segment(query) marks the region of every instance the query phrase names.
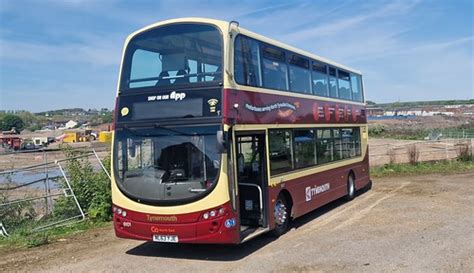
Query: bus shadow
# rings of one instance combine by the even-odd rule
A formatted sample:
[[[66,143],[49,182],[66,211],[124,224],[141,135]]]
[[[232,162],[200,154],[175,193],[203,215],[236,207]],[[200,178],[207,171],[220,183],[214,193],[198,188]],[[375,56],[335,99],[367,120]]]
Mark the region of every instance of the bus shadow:
[[[242,259],[276,239],[273,237],[264,235],[239,245],[220,245],[202,244],[166,244],[147,242],[127,251],[126,254],[130,255],[181,259],[202,260],[215,261],[234,261]]]
[[[183,244],[171,244],[146,242],[131,249],[125,252],[129,255],[168,258],[197,260],[220,261],[236,261],[244,258],[277,239],[279,239],[266,234],[239,245]],[[289,228],[292,229],[297,229],[312,221],[347,202],[343,197],[311,212],[292,221]],[[356,193],[356,197],[366,192],[366,190],[362,190]],[[284,235],[281,239],[284,239]]]
[[[292,221],[290,225],[290,229],[297,229],[314,220],[321,216],[338,207],[344,204],[348,203],[348,201],[343,197],[342,197],[319,208],[300,217]],[[362,189],[356,192],[354,201],[355,201],[357,197],[367,192],[369,190],[367,189]]]

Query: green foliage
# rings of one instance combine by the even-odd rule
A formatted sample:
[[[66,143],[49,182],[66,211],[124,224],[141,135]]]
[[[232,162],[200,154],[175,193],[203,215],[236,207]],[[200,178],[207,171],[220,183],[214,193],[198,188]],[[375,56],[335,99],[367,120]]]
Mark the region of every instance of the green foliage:
[[[28,236],[27,237],[26,242],[26,246],[29,248],[37,247],[43,245],[47,244],[49,243],[49,239],[48,234],[44,233],[33,233]]]
[[[113,112],[109,112],[105,113],[101,116],[102,120],[102,123],[112,123],[113,119]]]
[[[79,154],[66,147],[64,152],[70,159],[66,167],[70,184],[83,210],[88,213],[91,219],[101,221],[106,221],[111,219],[111,200],[110,181],[107,175],[101,169],[97,171],[93,169],[91,163],[86,159],[71,159]],[[79,214],[72,198],[61,197],[57,202],[54,209],[54,216],[59,218],[70,217]],[[103,160],[104,166],[110,166],[110,158]]]
[[[462,125],[457,128],[435,129],[425,129],[420,126],[416,126],[409,128],[405,128],[385,126],[381,124],[369,124],[369,136],[377,138],[388,138],[410,140],[423,140],[431,134],[438,135],[438,134],[443,138],[474,138],[474,129],[472,128],[465,129],[462,127],[467,127],[471,125]]]
[[[0,248],[5,247],[9,249],[16,247],[30,247],[28,248],[35,247],[53,242],[58,239],[66,237],[86,231],[92,229],[103,227],[110,225],[110,222],[92,221],[84,221],[80,222],[77,222],[73,225],[69,225],[57,227],[50,229],[41,231],[41,233],[35,233],[31,232],[31,229],[24,228],[14,233],[9,237],[6,238],[0,237]]]
[[[30,126],[26,127],[27,130],[28,128],[28,130],[33,132],[41,129],[42,127],[41,125],[37,124],[31,124],[33,125],[28,125]]]
[[[384,126],[380,124],[373,124],[369,125],[369,136],[372,137],[378,137],[382,136],[385,131],[385,126]]]
[[[426,162],[420,162],[415,165],[409,164],[387,164],[383,166],[378,166],[370,168],[371,177],[377,178],[378,177],[397,176],[406,175],[422,175],[438,173],[443,174],[450,174],[463,172],[474,171],[474,161],[463,162],[454,160],[452,161],[444,160],[446,161]]]
[[[14,128],[19,131],[23,130],[25,124],[23,120],[18,116],[13,114],[6,114],[2,116],[0,124],[1,126],[1,130],[6,131],[8,131]]]

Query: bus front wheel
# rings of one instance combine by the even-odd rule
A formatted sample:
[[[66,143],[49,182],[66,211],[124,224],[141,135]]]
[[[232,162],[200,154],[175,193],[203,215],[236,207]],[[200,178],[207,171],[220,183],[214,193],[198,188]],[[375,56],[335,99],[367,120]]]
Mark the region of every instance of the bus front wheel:
[[[275,227],[272,231],[272,235],[278,237],[282,235],[287,231],[289,223],[290,216],[289,209],[288,201],[286,199],[282,194],[280,194],[277,199],[275,203],[273,212],[274,214]]]

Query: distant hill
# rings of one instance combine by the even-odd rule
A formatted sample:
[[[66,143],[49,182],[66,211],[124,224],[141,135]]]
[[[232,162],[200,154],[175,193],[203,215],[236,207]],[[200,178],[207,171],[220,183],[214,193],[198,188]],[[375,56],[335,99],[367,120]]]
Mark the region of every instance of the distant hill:
[[[385,109],[404,108],[411,108],[423,106],[434,106],[455,105],[459,105],[474,104],[474,99],[471,99],[467,100],[446,100],[426,101],[422,101],[404,102],[382,103],[372,103],[368,101],[368,105]]]
[[[86,110],[81,108],[69,108],[67,109],[62,109],[54,110],[39,112],[35,113],[35,115],[42,116],[84,116],[84,115],[88,116],[92,116],[100,114],[108,113],[112,112],[106,108],[101,108],[100,110],[94,109],[90,109]]]

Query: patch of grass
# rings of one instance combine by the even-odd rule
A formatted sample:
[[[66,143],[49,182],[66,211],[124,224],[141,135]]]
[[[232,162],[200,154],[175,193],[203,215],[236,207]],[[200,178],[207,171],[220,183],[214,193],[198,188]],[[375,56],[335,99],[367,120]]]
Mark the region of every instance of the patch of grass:
[[[26,246],[29,248],[37,247],[43,245],[45,245],[49,243],[49,238],[48,234],[40,233],[36,233],[26,238]]]
[[[110,222],[105,222],[89,221],[89,220],[65,226],[53,228],[48,230],[33,232],[29,229],[25,228],[19,229],[21,230],[16,230],[14,234],[7,238],[0,237],[0,251],[4,249],[17,248],[28,248],[35,247],[43,245],[54,242],[60,239],[69,237],[73,235],[85,232],[92,229],[104,227],[110,224]]]
[[[452,161],[421,162],[414,165],[410,164],[389,164],[382,166],[371,167],[370,171],[371,173],[371,177],[386,177],[390,176],[413,175],[420,175],[441,173],[444,174],[451,174],[470,171],[474,171],[474,161],[458,161],[454,160]]]

